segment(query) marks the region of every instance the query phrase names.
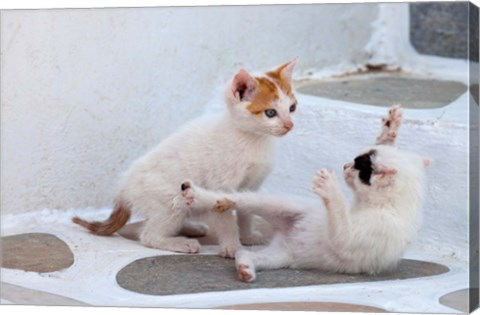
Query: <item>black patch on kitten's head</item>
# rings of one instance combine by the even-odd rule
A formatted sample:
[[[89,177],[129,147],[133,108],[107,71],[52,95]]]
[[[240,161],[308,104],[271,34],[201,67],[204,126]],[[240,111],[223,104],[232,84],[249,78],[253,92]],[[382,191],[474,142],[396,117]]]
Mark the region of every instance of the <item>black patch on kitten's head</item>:
[[[358,170],[359,172],[359,177],[362,183],[367,184],[365,185],[370,185],[370,181],[373,171],[372,161],[372,157],[376,154],[376,150],[370,150],[369,152],[359,156],[354,159],[354,169]]]

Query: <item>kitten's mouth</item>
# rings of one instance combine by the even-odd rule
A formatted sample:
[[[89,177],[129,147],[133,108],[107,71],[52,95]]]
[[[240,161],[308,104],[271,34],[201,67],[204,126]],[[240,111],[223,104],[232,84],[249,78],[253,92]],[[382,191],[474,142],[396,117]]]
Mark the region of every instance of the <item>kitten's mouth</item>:
[[[293,129],[291,128],[287,128],[285,127],[281,129],[277,134],[277,136],[283,136],[290,132]]]

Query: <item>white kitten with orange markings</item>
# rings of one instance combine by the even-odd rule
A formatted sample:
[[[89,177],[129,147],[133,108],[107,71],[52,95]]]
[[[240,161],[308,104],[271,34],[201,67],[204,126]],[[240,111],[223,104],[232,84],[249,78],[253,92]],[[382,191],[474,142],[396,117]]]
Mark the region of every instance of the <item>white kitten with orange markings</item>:
[[[164,140],[154,149],[136,161],[125,174],[115,201],[114,209],[108,220],[101,222],[89,222],[74,216],[73,221],[98,235],[110,235],[126,224],[132,213],[137,213],[145,217],[146,221],[139,235],[142,244],[149,247],[187,253],[197,253],[201,247],[198,241],[180,235],[199,236],[207,233],[208,228],[205,224],[190,220],[188,210],[184,203],[175,199],[178,189],[184,178],[191,178],[204,187],[214,190],[234,191],[241,190],[256,190],[270,171],[273,159],[273,138],[287,134],[293,127],[293,117],[297,102],[293,92],[291,81],[296,59],[256,78],[242,69],[235,75],[225,92],[226,112],[213,120],[198,119]],[[230,212],[220,215],[213,215],[213,228],[219,240],[221,257],[233,257],[240,244],[236,218]],[[251,215],[240,213],[238,217],[241,241],[248,244],[261,242],[261,234],[253,230],[251,224]]]
[[[398,105],[389,109],[389,115],[383,119],[382,130],[375,146],[365,150],[351,162],[344,166],[344,178],[354,194],[355,199],[353,205],[349,207],[335,175],[332,171],[322,169],[316,173],[313,183],[313,191],[323,199],[323,207],[291,198],[253,193],[222,193],[214,192],[195,186],[189,180],[183,184],[181,194],[193,211],[203,211],[209,208],[215,212],[226,213],[228,209],[234,209],[239,213],[252,213],[260,215],[272,224],[275,233],[271,242],[267,247],[256,252],[239,249],[236,256],[236,266],[239,277],[242,281],[249,282],[256,278],[256,270],[265,269],[292,268],[311,268],[334,272],[375,274],[394,268],[400,260],[408,244],[413,241],[420,224],[424,170],[429,161],[415,154],[401,151],[393,147],[402,118],[402,110]]]

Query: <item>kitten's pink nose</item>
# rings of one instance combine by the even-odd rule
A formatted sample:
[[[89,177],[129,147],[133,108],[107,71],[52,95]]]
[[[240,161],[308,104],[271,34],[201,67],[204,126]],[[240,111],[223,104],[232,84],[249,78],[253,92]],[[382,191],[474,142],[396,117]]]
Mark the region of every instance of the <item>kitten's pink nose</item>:
[[[345,170],[351,167],[353,164],[352,162],[345,164],[343,168]]]
[[[288,121],[284,122],[284,128],[288,130],[289,132],[293,127],[294,125],[292,121]]]

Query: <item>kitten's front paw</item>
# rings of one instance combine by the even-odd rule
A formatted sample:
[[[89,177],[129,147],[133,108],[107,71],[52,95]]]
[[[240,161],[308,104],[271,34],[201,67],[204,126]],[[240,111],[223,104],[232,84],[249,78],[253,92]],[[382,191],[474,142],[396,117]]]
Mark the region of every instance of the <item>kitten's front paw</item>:
[[[314,177],[313,184],[313,191],[318,195],[324,199],[325,201],[329,201],[331,197],[335,194],[337,190],[338,184],[335,173],[326,169],[322,169],[317,171]]]
[[[186,181],[181,184],[181,194],[185,199],[186,205],[188,206],[192,206],[195,202],[195,193],[193,185],[191,181]]]
[[[183,245],[183,250],[181,250],[181,252],[190,253],[198,253],[200,250],[201,246],[197,240],[195,239],[188,239]]]
[[[226,245],[221,245],[219,254],[221,257],[228,258],[234,258],[236,253],[240,247],[242,245],[238,244],[230,244]]]
[[[398,104],[393,106],[389,109],[388,116],[383,118],[386,121],[390,121],[390,123],[396,126],[399,125],[402,119],[403,113],[403,108],[401,107],[402,106]]]
[[[382,117],[382,130],[380,134],[377,138],[377,144],[392,144],[396,141],[397,134],[401,124],[403,115],[403,108],[399,105],[395,105],[390,108],[386,117]]]

